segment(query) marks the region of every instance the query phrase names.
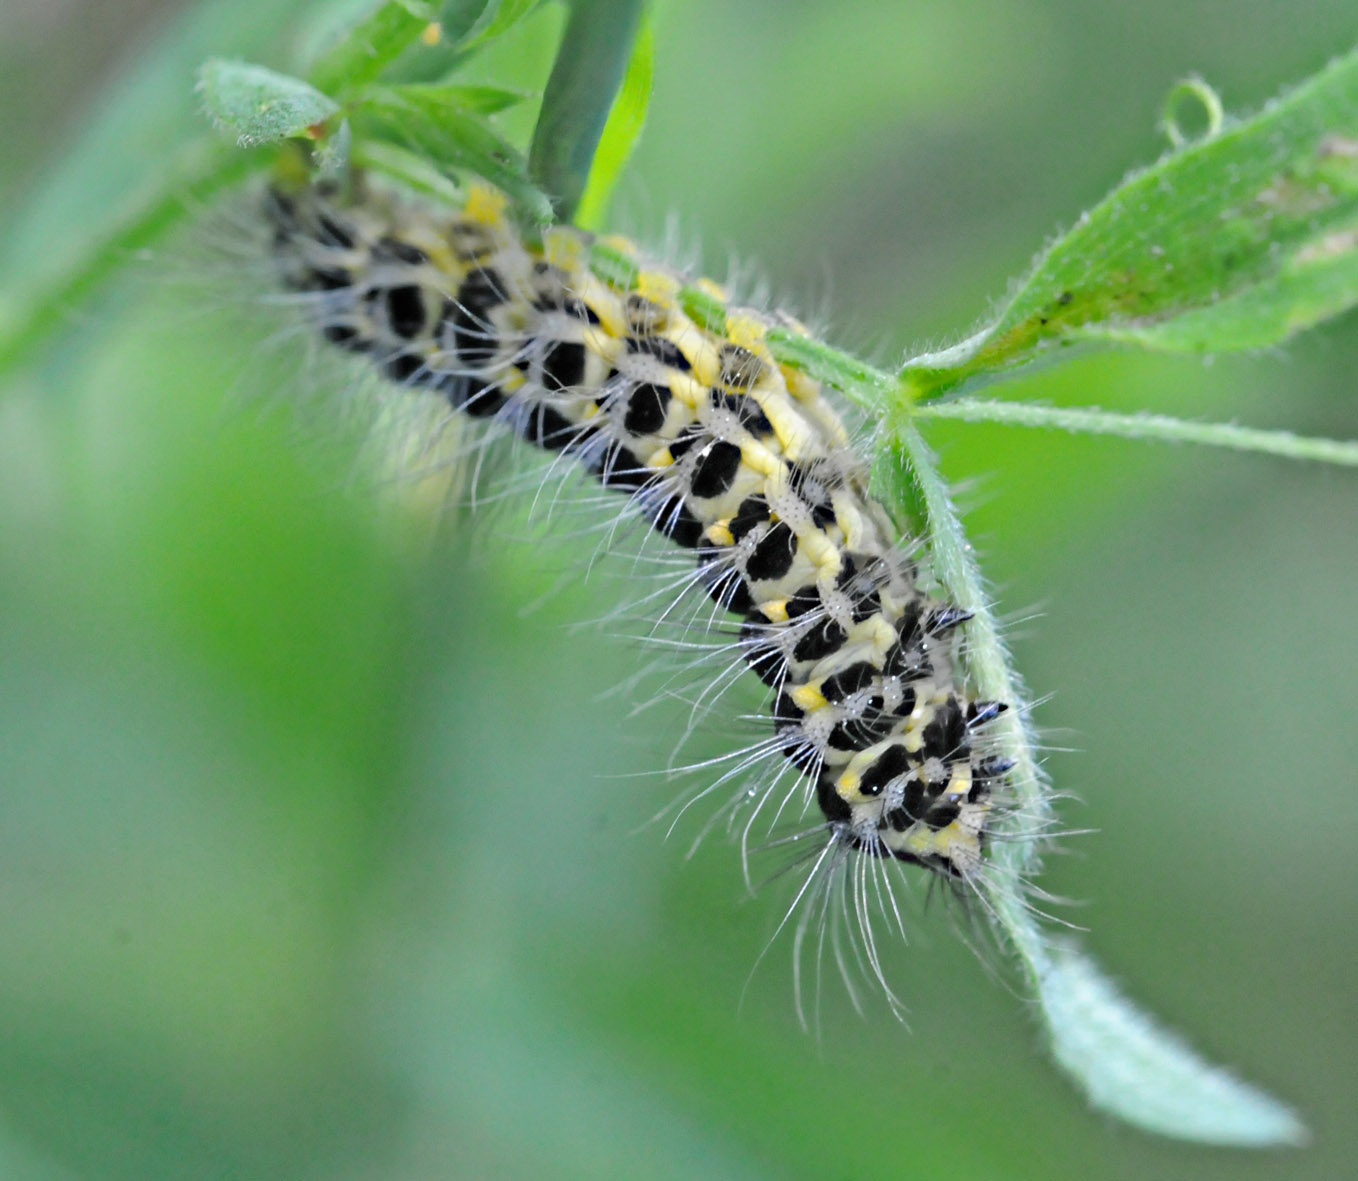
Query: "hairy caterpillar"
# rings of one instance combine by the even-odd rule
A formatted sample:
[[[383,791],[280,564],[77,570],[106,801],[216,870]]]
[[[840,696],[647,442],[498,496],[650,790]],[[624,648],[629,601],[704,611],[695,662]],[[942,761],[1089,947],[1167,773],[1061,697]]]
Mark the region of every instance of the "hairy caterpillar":
[[[265,202],[281,279],[308,299],[321,333],[334,344],[369,355],[388,379],[434,390],[467,416],[499,422],[539,448],[575,458],[605,488],[619,492],[657,532],[694,555],[689,577],[737,628],[738,658],[771,689],[770,734],[747,761],[773,760],[777,767],[757,809],[790,771],[794,782],[772,810],[779,814],[805,789],[823,815],[816,869],[858,855],[916,863],[961,884],[983,871],[986,840],[1010,765],[985,742],[984,727],[1008,706],[971,698],[962,679],[956,636],[968,614],[929,592],[916,559],[896,544],[893,523],[867,490],[867,471],[817,382],[774,361],[762,338],[769,325],[787,321],[743,308],[700,323],[682,306],[679,275],[643,260],[628,243],[556,227],[538,243],[525,241],[495,190],[475,186],[462,210],[440,214],[360,186],[350,203],[321,187],[273,187]]]

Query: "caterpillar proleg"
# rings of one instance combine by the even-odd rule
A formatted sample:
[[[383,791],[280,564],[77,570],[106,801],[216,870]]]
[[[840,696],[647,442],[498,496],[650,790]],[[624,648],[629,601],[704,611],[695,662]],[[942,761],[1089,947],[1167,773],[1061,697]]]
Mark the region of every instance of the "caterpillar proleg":
[[[1008,763],[986,739],[986,727],[1008,707],[969,694],[958,659],[958,627],[970,617],[925,584],[917,555],[896,542],[896,526],[868,490],[867,468],[818,382],[773,360],[764,334],[788,318],[733,306],[699,323],[680,295],[690,284],[626,244],[560,226],[533,242],[514,223],[499,192],[477,184],[461,209],[437,212],[360,182],[350,202],[324,186],[270,188],[264,203],[280,273],[287,287],[308,295],[318,330],[335,345],[367,355],[390,382],[429,390],[467,416],[499,423],[538,448],[572,458],[660,534],[693,555],[691,579],[715,605],[713,628],[731,632],[742,663],[769,688],[768,737],[749,760],[753,779],[772,761],[764,792],[782,791],[769,813],[817,808],[830,863],[851,855],[917,864],[962,884],[982,873],[990,819],[1000,805]],[[716,285],[699,280],[697,287],[723,297]]]

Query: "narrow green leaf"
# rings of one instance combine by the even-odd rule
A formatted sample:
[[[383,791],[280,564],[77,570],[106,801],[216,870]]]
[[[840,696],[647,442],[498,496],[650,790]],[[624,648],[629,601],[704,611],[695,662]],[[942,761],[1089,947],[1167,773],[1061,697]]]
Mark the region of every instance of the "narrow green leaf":
[[[445,0],[439,12],[439,21],[445,37],[455,46],[460,47],[479,31],[479,27],[488,22],[499,7],[498,0]]]
[[[413,44],[438,18],[437,6],[424,0],[386,0],[355,26],[315,63],[310,73],[310,82],[324,92],[341,96],[352,92],[378,78],[382,71]]]
[[[1055,1059],[1080,1084],[1092,1105],[1154,1133],[1202,1143],[1245,1148],[1302,1146],[1310,1140],[1307,1130],[1290,1108],[1204,1059],[1175,1035],[1163,1029],[1123,995],[1090,958],[1065,941],[1047,940],[1037,964],[1037,995]]]
[[[227,50],[234,55],[258,57],[289,41],[304,0],[204,0],[181,13],[82,118],[78,136],[25,199],[0,237],[0,373],[33,357],[67,323],[71,312],[217,192],[264,162],[202,132],[201,115],[190,96],[196,71],[207,56]]]
[[[159,171],[151,184],[105,225],[83,237],[80,251],[64,270],[45,278],[44,285],[24,293],[23,299],[7,306],[0,320],[0,375],[30,358],[76,308],[143,251],[187,218],[201,211],[203,204],[257,167],[260,160],[214,138],[191,144]]]
[[[459,206],[465,199],[465,195],[459,186],[431,165],[424,156],[379,139],[365,138],[353,146],[352,159],[356,165],[385,175],[418,192],[451,206]]]
[[[576,223],[587,229],[599,229],[605,221],[610,198],[623,169],[639,141],[645,122],[652,90],[655,49],[655,39],[651,20],[647,17],[643,23],[617,97],[606,121],[583,194],[575,216]]]
[[[540,4],[542,0],[445,0],[440,13],[440,20],[446,37],[457,51],[466,52],[482,42],[501,35],[532,13]]]
[[[1250,117],[1168,155],[1155,166],[1133,175],[1044,253],[1034,270],[991,325],[952,349],[911,359],[902,372],[917,397],[950,392],[1030,361],[1046,351],[1083,342],[1128,342],[1162,350],[1196,352],[1265,347],[1358,303],[1358,58],[1355,51]]]
[[[1307,1131],[1290,1109],[1203,1059],[1126,1000],[1087,956],[1043,930],[1026,896],[1025,879],[1036,869],[1041,843],[1051,824],[1046,790],[1026,716],[1022,686],[1010,667],[972,550],[932,454],[912,424],[898,427],[899,444],[883,454],[873,478],[892,496],[897,510],[906,500],[917,506],[930,536],[933,573],[956,604],[974,612],[967,624],[968,673],[980,697],[1006,701],[1015,706],[994,723],[998,748],[1016,763],[1010,775],[1015,807],[998,824],[986,872],[977,882],[977,893],[997,929],[1015,951],[1044,1020],[1054,1056],[1097,1107],[1155,1133],[1205,1143],[1246,1147],[1305,1144]]]
[[[206,113],[217,126],[236,136],[238,145],[245,147],[277,142],[286,138],[310,135],[315,138],[314,129],[337,113],[338,107],[333,100],[302,80],[250,63],[220,59],[210,59],[199,68],[197,89],[202,94]]]
[[[442,172],[468,171],[500,187],[515,200],[526,217],[541,224],[551,220],[551,204],[529,180],[523,156],[487,124],[483,117],[450,101],[450,87],[415,85],[371,88],[363,97],[362,110],[384,122],[396,136],[427,157],[430,163]]]
[[[641,23],[643,0],[572,0],[567,25],[544,95],[529,154],[529,172],[536,184],[553,198],[558,217],[567,222],[574,217],[592,167],[594,156],[630,58]]]
[[[529,96],[518,92],[485,85],[459,85],[435,83],[408,83],[390,88],[429,110],[443,106],[469,113],[484,115],[493,114],[525,101]]]

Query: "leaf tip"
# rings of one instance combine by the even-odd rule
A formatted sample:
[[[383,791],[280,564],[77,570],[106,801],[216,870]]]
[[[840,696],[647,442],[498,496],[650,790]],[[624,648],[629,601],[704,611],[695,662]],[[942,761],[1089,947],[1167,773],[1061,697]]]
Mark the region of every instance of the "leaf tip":
[[[1226,1147],[1252,1148],[1303,1147],[1310,1141],[1310,1131],[1291,1108],[1205,1059],[1127,1000],[1091,959],[1066,942],[1050,941],[1046,948],[1048,959],[1036,976],[1039,997],[1057,1061],[1084,1089],[1092,1105],[1146,1130],[1175,1138]]]

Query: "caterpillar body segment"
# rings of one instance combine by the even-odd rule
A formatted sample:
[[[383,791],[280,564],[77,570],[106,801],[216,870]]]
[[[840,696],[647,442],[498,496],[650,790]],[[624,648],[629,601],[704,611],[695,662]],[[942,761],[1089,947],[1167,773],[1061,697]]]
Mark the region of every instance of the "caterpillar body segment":
[[[888,515],[868,492],[867,470],[817,381],[777,364],[764,341],[769,328],[787,321],[755,310],[727,310],[722,324],[698,323],[684,311],[680,276],[643,258],[630,244],[558,226],[527,242],[492,189],[474,187],[461,211],[433,210],[363,190],[346,202],[317,187],[270,190],[265,201],[279,273],[287,286],[310,295],[326,339],[366,355],[394,382],[428,388],[468,415],[500,421],[541,449],[574,456],[602,486],[624,495],[657,532],[693,552],[698,582],[718,607],[739,618],[741,658],[770,689],[775,747],[807,782],[836,847],[921,865],[962,881],[979,873],[1006,763],[988,749],[982,727],[1005,707],[969,699],[958,664],[956,630],[967,614],[926,591],[918,564],[898,545]]]

